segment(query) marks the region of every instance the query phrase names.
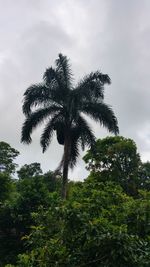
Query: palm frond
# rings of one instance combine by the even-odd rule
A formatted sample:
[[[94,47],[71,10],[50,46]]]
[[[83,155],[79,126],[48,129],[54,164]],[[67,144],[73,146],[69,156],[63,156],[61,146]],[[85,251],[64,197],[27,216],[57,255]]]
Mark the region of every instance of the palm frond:
[[[69,90],[72,88],[72,73],[71,68],[69,63],[69,59],[65,56],[60,53],[58,59],[55,60],[57,68],[56,67],[57,74],[58,72],[61,77],[61,81],[62,80],[66,89]]]
[[[111,107],[108,105],[102,102],[100,103],[91,103],[93,102],[86,104],[82,107],[82,111],[93,119],[97,122],[100,122],[101,125],[105,127],[111,132],[118,135],[119,131],[117,119],[115,116],[113,111]]]
[[[33,106],[36,107],[36,106],[41,104],[45,104],[45,103],[50,101],[49,95],[49,91],[47,87],[43,84],[34,84],[36,85],[32,85],[25,91],[24,96],[24,101],[22,109],[24,114],[27,116],[29,116],[31,112],[31,110]]]
[[[62,86],[63,88],[63,83],[62,83],[60,75],[57,71],[57,70],[51,67],[47,69],[46,70],[44,73],[43,78],[45,82],[49,89],[50,88],[55,90],[53,91],[58,91]]]
[[[52,137],[54,132],[54,128],[53,121],[55,117],[53,118],[51,118],[44,129],[44,130],[41,136],[40,143],[43,150],[43,154],[45,152],[51,142]]]
[[[74,138],[73,140],[72,138],[71,147],[70,155],[69,164],[70,168],[73,169],[76,164],[78,156],[79,156],[79,140],[78,138]]]
[[[104,98],[104,86],[105,84],[109,84],[112,82],[107,74],[103,74],[98,71],[93,73],[91,73],[83,78],[78,84],[74,93],[79,96],[79,99],[88,100],[90,101],[96,99],[98,100],[99,98],[102,99]]]
[[[48,67],[44,73],[43,77],[44,81],[48,87],[51,83],[52,85],[56,80],[56,73],[55,68],[54,70],[51,66],[49,69]]]
[[[66,102],[66,96],[67,98],[69,91],[70,93],[71,85],[71,70],[68,61],[67,57],[63,56],[64,55],[59,54],[59,58],[56,61],[56,69],[54,69],[51,67],[47,69],[46,70],[43,76],[44,81],[47,86],[50,90],[51,94],[51,98],[56,102],[62,105]]]
[[[85,146],[92,147],[95,143],[96,140],[92,130],[87,121],[80,115],[77,122],[77,128],[79,132],[79,137],[81,145],[83,150],[85,149]]]
[[[85,147],[85,146],[93,148],[92,147],[94,146],[96,139],[91,129],[91,128],[85,119],[81,116],[79,116],[75,126],[71,129],[71,145],[70,160],[69,164],[70,168],[73,168],[76,164],[77,159],[79,155],[79,145],[81,145],[81,146],[84,151]]]
[[[27,117],[23,125],[22,129],[21,138],[21,142],[29,144],[32,141],[31,136],[32,131],[36,128],[36,126],[43,122],[43,120],[47,118],[49,116],[60,111],[60,108],[57,106],[54,105],[48,108],[43,109],[39,109],[36,111],[30,114],[31,115]]]
[[[56,131],[57,125],[59,125],[62,121],[62,113],[61,111],[58,113],[53,115],[51,119],[49,121],[44,129],[44,130],[41,136],[40,142],[41,146],[43,149],[43,153],[45,152],[51,142],[51,141],[54,131]]]

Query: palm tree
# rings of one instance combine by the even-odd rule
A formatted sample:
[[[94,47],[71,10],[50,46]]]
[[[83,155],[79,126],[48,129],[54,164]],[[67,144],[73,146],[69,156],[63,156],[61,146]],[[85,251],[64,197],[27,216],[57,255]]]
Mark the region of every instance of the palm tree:
[[[21,142],[29,144],[32,141],[31,136],[32,131],[41,123],[45,121],[45,127],[40,139],[40,143],[44,153],[51,142],[54,132],[56,132],[58,143],[64,146],[64,153],[58,169],[63,169],[62,196],[65,200],[67,191],[68,169],[75,166],[79,152],[79,144],[84,151],[85,146],[92,147],[96,140],[91,128],[85,118],[84,114],[90,117],[101,125],[107,128],[110,133],[117,134],[119,132],[117,120],[110,106],[106,105],[103,101],[104,97],[104,85],[111,83],[109,76],[98,71],[92,72],[86,76],[74,87],[73,82],[73,77],[68,58],[60,53],[55,63],[56,67],[54,68],[51,67],[46,70],[43,77],[43,83],[32,85],[26,90],[24,94],[23,113],[25,114],[26,118],[22,128]]]

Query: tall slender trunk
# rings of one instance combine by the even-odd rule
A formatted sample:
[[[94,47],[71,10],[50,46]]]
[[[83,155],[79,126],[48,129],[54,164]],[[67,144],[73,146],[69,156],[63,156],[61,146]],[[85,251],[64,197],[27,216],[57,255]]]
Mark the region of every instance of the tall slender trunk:
[[[64,157],[63,170],[63,174],[62,189],[62,199],[66,199],[67,195],[67,191],[68,177],[69,164],[70,154],[71,142],[69,134],[68,136],[67,134],[65,138],[64,149]]]

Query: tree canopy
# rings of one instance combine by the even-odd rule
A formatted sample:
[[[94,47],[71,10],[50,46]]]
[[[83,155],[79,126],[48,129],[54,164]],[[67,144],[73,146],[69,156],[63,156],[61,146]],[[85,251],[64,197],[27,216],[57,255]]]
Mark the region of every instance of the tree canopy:
[[[94,175],[99,177],[102,181],[107,179],[119,183],[123,187],[126,192],[132,194],[136,194],[137,190],[138,184],[139,169],[141,168],[141,162],[140,155],[138,154],[136,145],[134,141],[128,138],[125,138],[121,136],[117,136],[115,137],[107,137],[103,139],[99,139],[97,140],[93,149],[89,150],[84,157],[84,159],[87,165],[87,169],[91,171]]]

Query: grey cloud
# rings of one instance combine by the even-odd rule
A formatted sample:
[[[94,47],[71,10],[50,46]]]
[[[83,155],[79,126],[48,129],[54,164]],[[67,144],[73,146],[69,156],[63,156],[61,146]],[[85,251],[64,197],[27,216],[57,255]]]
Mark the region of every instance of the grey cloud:
[[[149,59],[150,55],[149,48],[149,34],[150,27],[148,11],[150,7],[150,3],[147,1],[121,1],[108,1],[105,7],[105,14],[103,24],[101,28],[100,21],[100,2],[96,1],[97,5],[97,8],[93,9],[93,13],[91,17],[91,36],[88,50],[94,51],[91,55],[89,65],[101,66],[110,76],[112,80],[112,85],[106,89],[106,101],[113,106],[119,121],[120,131],[121,134],[134,139],[137,143],[139,148],[142,153],[150,149],[150,146],[145,145],[139,134],[141,131],[145,132],[145,125],[150,124],[149,120],[150,116],[149,99],[150,94],[149,89],[150,78],[149,77]],[[99,22],[94,28],[95,22]],[[92,8],[90,6],[89,15]],[[94,6],[95,2],[90,4]],[[94,34],[92,31],[93,28]]]
[[[149,16],[150,4],[149,0],[115,0],[99,0],[54,1],[16,0],[12,1],[8,0],[4,2],[0,0],[0,22],[2,26],[0,32],[2,39],[0,46],[0,102],[1,126],[0,139],[9,142],[21,152],[21,157],[17,160],[21,164],[28,162],[38,161],[42,163],[42,167],[46,170],[55,168],[61,157],[62,147],[57,146],[55,139],[49,150],[43,156],[39,144],[39,137],[41,129],[37,130],[33,136],[33,144],[26,146],[20,144],[20,130],[24,118],[21,111],[22,97],[25,90],[31,83],[40,82],[45,68],[53,64],[58,52],[62,52],[70,57],[76,81],[85,74],[93,70],[101,69],[102,72],[109,74],[112,80],[112,85],[106,87],[105,94],[106,96],[105,101],[112,106],[118,118],[121,134],[127,137],[133,138],[137,143],[139,150],[142,154],[144,159],[149,159],[150,155],[150,137],[149,133],[150,127],[149,89],[150,79],[149,71],[150,53],[149,49],[150,39],[150,27]],[[84,177],[88,174],[84,171],[84,165],[80,157],[78,166],[70,177]],[[96,124],[92,124],[97,137],[102,137],[108,135],[108,132],[100,127]]]

